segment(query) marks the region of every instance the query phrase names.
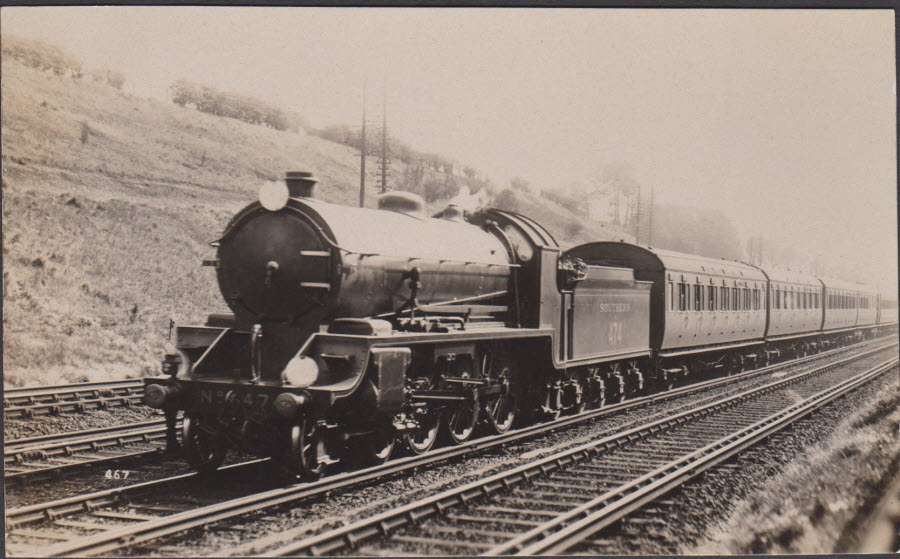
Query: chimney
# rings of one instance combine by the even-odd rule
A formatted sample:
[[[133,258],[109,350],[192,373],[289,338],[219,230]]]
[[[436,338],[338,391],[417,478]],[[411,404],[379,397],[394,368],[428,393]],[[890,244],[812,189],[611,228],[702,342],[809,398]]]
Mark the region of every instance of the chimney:
[[[315,188],[317,180],[312,173],[303,171],[287,171],[285,178],[285,182],[287,186],[290,197],[314,198]]]

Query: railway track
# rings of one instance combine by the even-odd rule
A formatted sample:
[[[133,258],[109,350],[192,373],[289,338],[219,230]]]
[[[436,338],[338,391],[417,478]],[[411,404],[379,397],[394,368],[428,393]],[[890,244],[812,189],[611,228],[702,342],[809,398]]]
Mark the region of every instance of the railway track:
[[[460,446],[443,448],[423,456],[414,456],[391,461],[381,466],[332,476],[314,483],[301,484],[253,494],[205,506],[180,510],[176,507],[141,502],[135,498],[139,494],[159,496],[160,488],[192,479],[193,474],[152,482],[7,511],[8,547],[12,555],[86,555],[108,552],[127,546],[151,541],[192,528],[300,501],[407,471],[429,464],[451,459],[530,437],[555,429],[659,401],[720,386],[742,378],[748,378],[836,354],[835,351],[776,365],[729,378],[710,381],[596,410],[511,432],[501,436],[476,440]],[[892,343],[844,360],[839,363],[856,360],[897,345]],[[839,364],[830,364],[818,369],[833,368]],[[57,543],[47,547],[47,541]]]
[[[143,392],[143,381],[134,379],[66,384],[26,388],[13,388],[4,390],[4,420],[25,419],[45,415],[51,415],[100,410],[118,407],[127,407],[139,402]]]
[[[163,450],[158,444],[165,441],[165,431],[164,420],[154,421],[65,433],[39,436],[6,441],[4,452],[4,480],[8,483],[19,483],[42,477],[53,476],[95,465],[110,464],[159,454]],[[671,392],[635,399],[616,406],[609,406],[598,411],[562,419],[548,424],[551,429],[573,424],[584,420],[621,411],[697,390],[711,388],[730,381],[726,379],[717,379],[711,382],[694,384]],[[881,342],[880,339],[845,347],[744,373],[742,378],[748,378],[780,368],[816,360]],[[45,386],[46,394],[58,392],[74,385]],[[111,383],[82,383],[102,386],[125,384],[132,381],[115,381]]]
[[[6,441],[4,448],[4,480],[8,482],[49,475],[57,475],[67,471],[93,465],[123,461],[161,453],[164,449],[158,444],[166,439],[165,420],[153,421],[58,434],[46,435]]]
[[[844,380],[839,379],[831,364],[802,375],[779,381],[704,406],[634,428],[440,494],[265,552],[274,556],[357,554],[365,555],[436,554],[459,553],[493,555],[560,555],[610,524],[669,493],[673,489],[886,372],[897,367],[897,356]]]

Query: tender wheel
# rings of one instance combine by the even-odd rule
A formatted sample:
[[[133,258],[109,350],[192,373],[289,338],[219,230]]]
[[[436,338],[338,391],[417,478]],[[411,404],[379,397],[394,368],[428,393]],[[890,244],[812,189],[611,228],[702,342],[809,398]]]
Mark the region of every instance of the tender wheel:
[[[540,421],[553,421],[559,418],[562,412],[562,391],[558,384],[554,385],[549,385],[545,387],[543,395],[544,403],[540,407],[538,415]]]
[[[583,398],[583,401],[586,405],[586,409],[596,409],[601,408],[606,405],[606,386],[604,380],[595,369],[590,372],[590,376],[587,380]]]
[[[382,464],[389,459],[394,449],[396,440],[393,430],[383,429],[377,429],[376,431],[364,437],[363,446],[365,450],[365,454],[368,464],[373,465],[377,465]]]
[[[305,480],[312,481],[318,479],[324,471],[326,464],[318,459],[324,454],[323,441],[318,426],[314,421],[304,420],[297,424],[291,426],[289,437],[289,450],[287,458],[287,463],[290,473]]]
[[[226,450],[225,437],[221,428],[208,418],[200,415],[188,415],[183,418],[182,429],[182,438],[186,457],[191,467],[200,472],[208,472],[216,470],[224,461]]]
[[[610,365],[610,374],[608,378],[608,383],[606,392],[609,401],[613,403],[620,403],[624,401],[626,397],[625,390],[625,382],[623,376],[621,364],[617,362]]]
[[[415,429],[408,431],[404,434],[404,439],[411,452],[415,454],[423,454],[432,448],[437,438],[440,422],[438,416],[432,413],[418,415],[417,419],[419,426]]]

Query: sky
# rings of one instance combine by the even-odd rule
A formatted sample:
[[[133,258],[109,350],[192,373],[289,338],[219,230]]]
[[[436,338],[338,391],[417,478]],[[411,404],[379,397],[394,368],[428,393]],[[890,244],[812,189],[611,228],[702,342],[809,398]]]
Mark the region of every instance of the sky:
[[[798,250],[824,253],[869,270],[880,286],[896,286],[897,257],[896,98],[893,12],[884,10],[410,9],[170,7],[3,7],[1,32],[44,39],[66,48],[88,65],[122,70],[135,94],[164,98],[167,84],[181,77],[261,98],[301,112],[315,126],[359,123],[363,83],[367,83],[369,116],[380,117],[382,94],[386,92],[390,134],[421,151],[435,151],[474,166],[500,184],[520,175],[542,189],[589,182],[609,163],[625,162],[659,201],[722,210],[742,234],[795,240]]]

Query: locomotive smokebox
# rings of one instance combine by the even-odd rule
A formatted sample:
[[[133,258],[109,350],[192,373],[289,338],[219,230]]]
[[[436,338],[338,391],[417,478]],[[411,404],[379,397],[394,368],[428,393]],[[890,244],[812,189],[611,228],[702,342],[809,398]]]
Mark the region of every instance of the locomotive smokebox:
[[[295,198],[314,198],[317,180],[312,173],[304,171],[287,171],[285,178],[285,182],[288,188],[290,197]]]

